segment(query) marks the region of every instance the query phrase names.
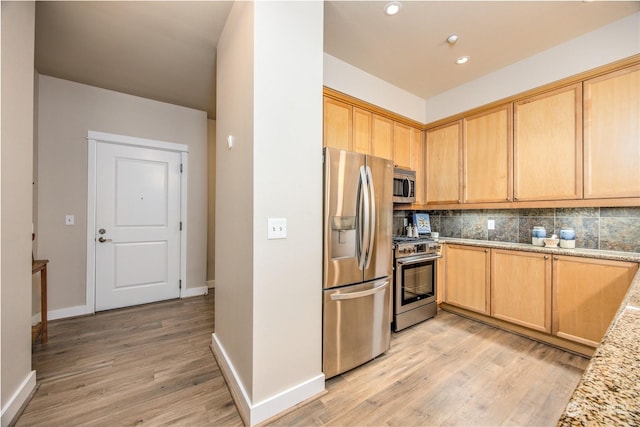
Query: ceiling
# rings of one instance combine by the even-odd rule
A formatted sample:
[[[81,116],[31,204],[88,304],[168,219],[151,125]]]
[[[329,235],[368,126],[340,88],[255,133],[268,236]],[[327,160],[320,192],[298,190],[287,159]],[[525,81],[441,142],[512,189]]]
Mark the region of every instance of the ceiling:
[[[384,1],[326,1],[324,9],[324,48],[325,52],[422,98],[428,98],[634,13],[640,11],[640,2],[588,1],[530,1],[514,2],[492,1],[404,1],[399,14],[387,17],[383,12]],[[39,73],[143,97],[206,111],[210,119],[215,117],[215,49],[233,2],[223,1],[96,1],[38,1],[36,9],[35,67]],[[467,64],[457,65],[454,60],[463,54],[471,57]],[[459,40],[452,46],[445,39],[452,33],[459,34]]]

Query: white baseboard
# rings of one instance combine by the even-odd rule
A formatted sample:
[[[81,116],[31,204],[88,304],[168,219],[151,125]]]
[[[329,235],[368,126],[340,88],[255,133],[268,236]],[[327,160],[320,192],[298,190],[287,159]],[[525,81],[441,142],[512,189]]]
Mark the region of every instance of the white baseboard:
[[[38,312],[32,316],[31,325],[33,326],[39,324],[41,320],[41,312]]]
[[[13,396],[8,400],[6,406],[2,407],[1,418],[1,427],[9,426],[21,409],[27,402],[27,400],[36,386],[36,371],[32,370],[27,376]]]
[[[207,295],[208,293],[208,287],[206,286],[202,286],[200,287],[186,288],[182,290],[181,294],[181,298],[187,298],[196,296]]]
[[[95,313],[87,305],[83,305],[81,306],[76,306],[48,311],[48,321],[66,318],[86,315]],[[203,295],[208,295],[208,286],[200,286],[202,287],[186,288],[181,292],[181,298],[185,298]],[[32,324],[37,324],[40,320],[40,313],[38,313],[32,317]]]
[[[54,310],[48,311],[48,321],[66,318],[80,316],[84,315],[93,314],[93,310],[91,310],[86,304],[81,306],[76,306],[70,307]]]
[[[214,354],[229,387],[241,417],[245,425],[253,426],[270,419],[301,403],[325,393],[325,377],[322,373],[267,399],[257,403],[252,403],[247,394],[232,363],[214,333],[212,337],[212,347]]]
[[[230,389],[233,398],[242,420],[245,425],[250,425],[250,401],[245,389],[240,381],[236,371],[222,346],[219,342],[215,333],[212,333],[212,349],[216,360]]]
[[[215,280],[208,280],[207,283],[207,287],[210,288],[215,288]]]

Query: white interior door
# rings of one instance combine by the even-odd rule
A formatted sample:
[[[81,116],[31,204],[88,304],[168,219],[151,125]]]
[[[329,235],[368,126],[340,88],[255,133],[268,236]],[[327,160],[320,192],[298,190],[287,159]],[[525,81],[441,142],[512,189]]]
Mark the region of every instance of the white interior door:
[[[95,307],[97,311],[146,303],[179,297],[180,289],[180,153],[155,149],[98,142],[96,149],[95,294]]]

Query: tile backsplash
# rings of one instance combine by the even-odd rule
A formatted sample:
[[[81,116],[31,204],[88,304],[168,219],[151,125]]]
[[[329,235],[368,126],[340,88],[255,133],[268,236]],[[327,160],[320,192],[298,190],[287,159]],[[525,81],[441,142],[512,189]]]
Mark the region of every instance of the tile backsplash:
[[[404,219],[411,223],[414,212],[429,213],[432,231],[438,231],[441,237],[447,237],[520,243],[531,243],[531,231],[534,226],[544,226],[548,234],[559,233],[561,227],[572,227],[576,232],[576,247],[580,248],[636,252],[640,252],[640,207],[628,207],[606,208],[568,208],[522,209],[469,210],[419,211],[394,211],[394,234],[404,234]],[[487,225],[488,220],[495,220],[495,229],[489,231]]]

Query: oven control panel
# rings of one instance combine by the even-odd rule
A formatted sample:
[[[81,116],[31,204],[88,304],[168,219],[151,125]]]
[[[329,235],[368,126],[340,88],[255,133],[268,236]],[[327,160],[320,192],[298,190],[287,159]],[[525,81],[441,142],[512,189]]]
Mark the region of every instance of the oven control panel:
[[[439,255],[441,247],[440,244],[433,242],[420,243],[418,242],[414,242],[410,243],[397,243],[395,251],[395,257],[398,258],[411,256],[424,254],[428,254]]]

